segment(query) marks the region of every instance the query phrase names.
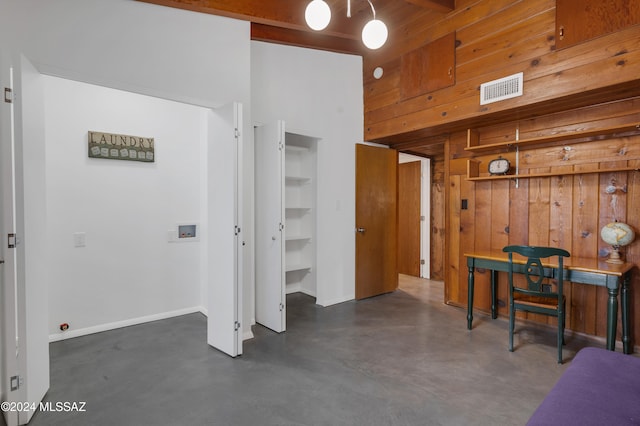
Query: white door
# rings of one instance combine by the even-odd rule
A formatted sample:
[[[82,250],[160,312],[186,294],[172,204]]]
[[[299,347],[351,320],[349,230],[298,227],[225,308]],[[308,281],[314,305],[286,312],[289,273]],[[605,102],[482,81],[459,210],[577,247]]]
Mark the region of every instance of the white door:
[[[208,207],[207,256],[208,344],[234,357],[242,354],[242,244],[241,226],[242,222],[242,139],[241,135],[242,123],[242,104],[234,103],[209,112],[209,119],[207,161],[207,193]]]
[[[2,348],[2,400],[22,404],[19,411],[3,411],[8,426],[27,424],[49,387],[48,305],[45,246],[46,216],[44,110],[43,88],[40,74],[24,57],[6,55],[0,52],[1,86],[4,97],[1,101],[0,164],[0,217],[0,258],[6,262],[1,266],[3,343]]]
[[[284,165],[285,126],[283,121],[256,127],[255,152],[256,234],[255,238],[256,250],[256,322],[261,324],[277,332],[282,332],[286,330],[285,261]]]

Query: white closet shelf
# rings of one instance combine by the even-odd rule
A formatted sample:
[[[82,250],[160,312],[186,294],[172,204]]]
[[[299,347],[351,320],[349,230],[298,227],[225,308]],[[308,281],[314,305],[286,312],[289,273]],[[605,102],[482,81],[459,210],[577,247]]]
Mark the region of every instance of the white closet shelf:
[[[308,183],[312,180],[311,179],[310,177],[300,176],[294,176],[290,175],[285,177],[285,179],[286,183],[293,184],[303,184]]]
[[[291,272],[307,270],[311,270],[311,265],[309,264],[294,264],[290,265],[286,265],[285,269],[287,273],[288,272]]]
[[[287,241],[298,241],[311,240],[311,236],[309,235],[294,235],[290,236],[286,236],[285,239]]]
[[[290,145],[289,144],[285,145],[285,151],[296,152],[309,152],[309,148],[307,147],[300,146],[294,145]]]

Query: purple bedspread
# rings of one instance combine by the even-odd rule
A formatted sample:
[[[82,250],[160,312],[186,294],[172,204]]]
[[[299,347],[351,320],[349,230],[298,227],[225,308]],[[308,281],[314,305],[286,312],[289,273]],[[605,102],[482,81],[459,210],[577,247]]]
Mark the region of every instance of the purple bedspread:
[[[558,381],[528,421],[527,426],[542,425],[578,425],[583,426],[590,425],[605,426],[614,425],[640,425],[640,358],[598,348],[588,347],[578,352]]]

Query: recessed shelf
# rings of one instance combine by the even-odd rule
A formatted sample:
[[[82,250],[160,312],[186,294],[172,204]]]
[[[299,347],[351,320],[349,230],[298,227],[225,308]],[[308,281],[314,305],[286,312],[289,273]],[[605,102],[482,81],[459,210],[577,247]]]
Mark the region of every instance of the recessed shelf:
[[[286,241],[300,241],[311,240],[311,236],[307,235],[294,235],[290,236],[288,234],[285,238]]]
[[[286,265],[285,269],[287,273],[288,272],[292,272],[306,270],[311,270],[311,265],[309,264],[294,264],[290,265]]]
[[[298,176],[286,176],[284,181],[288,184],[302,184],[309,183],[312,179],[308,177]]]
[[[304,153],[309,152],[310,148],[305,146],[302,146],[287,144],[285,145],[285,149],[286,151],[295,152],[299,152]]]

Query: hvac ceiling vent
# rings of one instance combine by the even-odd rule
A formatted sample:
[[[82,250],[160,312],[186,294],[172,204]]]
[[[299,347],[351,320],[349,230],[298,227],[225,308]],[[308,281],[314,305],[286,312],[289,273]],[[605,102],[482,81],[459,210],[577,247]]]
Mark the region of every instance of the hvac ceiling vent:
[[[480,105],[483,105],[503,100],[521,96],[523,92],[523,73],[522,72],[506,77],[481,84],[480,89]]]

